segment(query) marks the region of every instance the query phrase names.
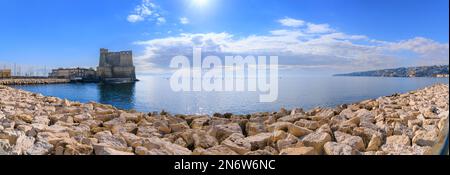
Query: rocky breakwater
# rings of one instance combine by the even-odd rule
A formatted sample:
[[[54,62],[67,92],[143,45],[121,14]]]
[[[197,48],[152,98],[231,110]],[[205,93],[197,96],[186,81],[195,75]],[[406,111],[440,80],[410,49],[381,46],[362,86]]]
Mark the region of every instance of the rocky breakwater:
[[[55,84],[66,83],[70,83],[70,80],[68,79],[53,79],[47,78],[45,79],[0,79],[0,85],[24,85],[43,84]]]
[[[356,155],[437,154],[436,150],[443,141],[448,132],[449,100],[449,86],[440,84],[404,94],[398,94],[334,108],[318,108],[308,111],[297,109],[290,111],[282,109],[278,112],[246,115],[216,114],[212,116],[192,115],[171,115],[165,112],[148,114],[131,111],[119,110],[111,106],[95,103],[79,103],[52,97],[48,97],[0,85],[0,154],[19,155],[45,155],[49,154],[64,155]]]

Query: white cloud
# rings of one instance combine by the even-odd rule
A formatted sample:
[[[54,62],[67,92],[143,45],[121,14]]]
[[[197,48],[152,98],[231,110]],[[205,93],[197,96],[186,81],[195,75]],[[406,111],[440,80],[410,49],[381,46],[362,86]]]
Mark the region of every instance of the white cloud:
[[[137,15],[129,15],[127,18],[128,21],[132,23],[139,22],[144,20],[144,17]]]
[[[166,23],[166,19],[163,17],[158,17],[157,20],[157,24],[160,25]]]
[[[136,58],[139,71],[144,72],[151,72],[155,70],[161,71],[167,68],[168,63],[173,56],[180,55],[191,56],[193,47],[201,47],[206,56],[213,54],[217,56],[235,54],[244,55],[274,55],[279,56],[281,65],[285,68],[294,69],[328,69],[349,71],[404,66],[406,60],[410,63],[415,65],[436,64],[448,64],[449,48],[449,43],[444,44],[428,39],[419,37],[408,40],[395,42],[375,40],[363,35],[353,35],[333,30],[327,25],[310,25],[313,23],[309,23],[303,28],[282,29],[270,31],[264,35],[252,35],[241,37],[237,37],[232,34],[224,32],[220,33],[183,33],[177,36],[168,37],[136,42],[134,43],[145,47],[145,52]],[[405,55],[404,52],[410,53]]]
[[[321,24],[307,23],[307,27],[306,31],[309,33],[326,33],[333,32],[334,30],[330,28],[331,27],[327,24]]]
[[[285,19],[281,19],[277,21],[284,26],[293,27],[299,27],[304,25],[305,23],[305,21],[291,18],[287,17],[283,18]]]
[[[187,18],[185,17],[181,17],[183,18],[180,18],[180,23],[183,24],[189,24],[190,22],[191,21]]]
[[[141,4],[137,5],[131,14],[128,15],[127,20],[128,21],[132,23],[140,22],[145,20],[148,19],[153,20],[157,19],[156,20],[159,25],[163,19],[165,23],[165,20],[160,14],[158,11],[157,6],[149,0],[142,0]]]

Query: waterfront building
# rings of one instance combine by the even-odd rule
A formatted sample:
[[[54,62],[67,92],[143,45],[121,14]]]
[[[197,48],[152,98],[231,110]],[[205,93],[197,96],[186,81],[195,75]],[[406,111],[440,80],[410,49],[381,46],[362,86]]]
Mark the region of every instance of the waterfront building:
[[[101,81],[108,82],[127,83],[136,81],[135,68],[133,64],[133,60],[132,51],[109,52],[108,49],[101,48],[100,51],[100,56],[99,65],[97,68],[97,74]]]
[[[96,71],[94,69],[90,68],[91,69],[83,68],[61,68],[57,69],[53,69],[51,73],[49,75],[50,78],[69,79],[73,81],[92,81],[97,79]]]
[[[11,78],[11,70],[9,69],[0,69],[0,78]]]

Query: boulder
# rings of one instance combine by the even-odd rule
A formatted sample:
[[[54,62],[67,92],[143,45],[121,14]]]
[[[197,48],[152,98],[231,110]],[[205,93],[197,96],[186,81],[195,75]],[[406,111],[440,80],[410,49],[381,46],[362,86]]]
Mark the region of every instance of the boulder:
[[[246,122],[246,126],[245,129],[246,127],[247,136],[251,136],[256,135],[260,133],[266,132],[267,130],[264,124],[260,122],[248,122],[247,124]]]
[[[200,130],[194,130],[191,135],[192,140],[194,145],[194,148],[202,148],[206,149],[212,147],[213,147],[219,144],[218,140],[214,137],[208,134],[204,131]],[[184,140],[189,144],[189,138],[185,138]],[[241,134],[235,133],[233,134],[237,134],[239,135]]]
[[[322,154],[323,150],[323,145],[327,142],[331,141],[331,137],[328,133],[320,132],[315,132],[306,136],[301,140],[304,144],[305,146],[310,147],[314,147],[315,151],[319,154]]]
[[[239,154],[233,151],[233,150],[226,146],[222,145],[218,145],[207,149],[200,148],[196,148],[193,152],[192,155],[237,155]]]
[[[288,125],[288,132],[293,135],[297,137],[301,137],[309,134],[313,132],[314,131],[308,130],[310,129],[304,128],[296,125],[290,124],[292,125]]]
[[[324,154],[329,155],[356,155],[357,153],[357,151],[350,146],[346,144],[339,143],[333,142],[327,142],[324,146]]]
[[[286,122],[278,122],[274,123],[268,126],[268,128],[267,128],[269,132],[271,132],[279,130],[288,131],[288,127],[291,125],[293,125],[292,123]]]
[[[192,129],[202,129],[203,127],[203,126],[207,125],[210,119],[208,118],[210,117],[200,117],[202,118],[197,118],[192,121],[190,125]]]
[[[382,138],[378,135],[373,135],[366,149],[366,151],[378,151],[380,147],[382,144]]]
[[[47,142],[43,141],[37,141],[33,146],[26,150],[25,154],[30,155],[47,155],[51,154],[54,147],[53,146],[53,145]]]
[[[249,141],[245,139],[243,135],[235,133],[234,133],[226,139],[221,143],[222,145],[226,146],[235,152],[241,155],[243,155],[251,151],[252,146]]]
[[[188,122],[179,122],[181,123],[171,124],[168,126],[170,127],[172,132],[183,132],[191,128],[190,127],[187,123]]]
[[[312,121],[304,119],[300,119],[300,120],[295,122],[294,125],[309,129],[310,130],[315,130],[320,127],[319,122],[315,121]]]
[[[387,137],[386,142],[387,145],[401,145],[410,146],[411,144],[411,142],[408,136],[402,135],[393,135],[395,136],[391,136]]]
[[[439,142],[439,133],[437,129],[429,131],[417,131],[416,134],[412,140],[412,143],[417,145],[420,146],[428,146],[432,147]]]
[[[218,125],[212,126],[210,130],[208,132],[211,136],[215,137],[219,142],[221,142],[231,135],[235,133],[237,133],[243,135],[241,127],[238,124],[234,123],[229,123],[231,124],[222,125]]]
[[[286,138],[281,140],[278,140],[276,143],[276,148],[279,150],[281,150],[295,146],[297,146],[294,144],[297,144],[299,140],[297,140],[299,139],[291,134],[287,134]]]
[[[280,155],[318,155],[313,147],[297,147],[295,148],[287,148],[280,151]]]
[[[148,138],[158,136],[160,136],[160,134],[158,130],[159,129],[157,129],[153,126],[139,126],[137,129],[136,135],[140,137],[144,137]]]
[[[93,146],[95,154],[96,155],[134,155],[134,153],[122,151],[116,150],[108,146],[100,144],[94,144]]]
[[[23,135],[22,135],[18,137],[15,144],[12,148],[11,154],[12,153],[14,155],[20,155],[25,154],[26,150],[27,150],[33,146],[35,141],[35,139],[34,137],[30,137]]]
[[[277,122],[286,122],[293,123],[301,119],[304,115],[300,114],[296,114],[298,115],[290,115],[282,117],[277,120]]]
[[[337,143],[344,144],[351,146],[354,149],[360,151],[364,151],[365,149],[365,145],[361,137],[357,136],[353,136],[339,131],[336,131],[334,134],[335,138],[337,142]]]
[[[423,147],[416,145],[412,146],[401,144],[385,144],[380,148],[389,155],[428,155],[432,154],[432,148],[430,147]]]
[[[270,138],[271,143],[275,143],[280,140],[285,139],[288,135],[287,133],[281,130],[277,130],[279,131],[275,131],[272,133],[271,140]]]
[[[104,132],[100,132],[94,135],[94,139],[95,137],[97,139],[99,144],[110,147],[111,148],[122,151],[128,151],[129,149],[126,141],[123,137],[116,135],[112,135],[112,133],[108,131],[102,131]]]
[[[252,151],[260,149],[264,149],[267,146],[272,135],[271,133],[262,133],[260,134],[259,134],[245,138],[245,140],[249,142],[251,145],[251,149]]]
[[[151,137],[153,138],[146,138],[140,141],[140,145],[148,151],[145,155],[190,155],[192,152],[188,149],[179,145],[168,142],[156,137]]]

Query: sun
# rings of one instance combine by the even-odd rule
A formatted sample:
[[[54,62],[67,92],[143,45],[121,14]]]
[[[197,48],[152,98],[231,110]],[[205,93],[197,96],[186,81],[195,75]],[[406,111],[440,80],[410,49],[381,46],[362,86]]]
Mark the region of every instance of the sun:
[[[193,0],[193,4],[197,6],[204,6],[208,4],[208,0]]]

